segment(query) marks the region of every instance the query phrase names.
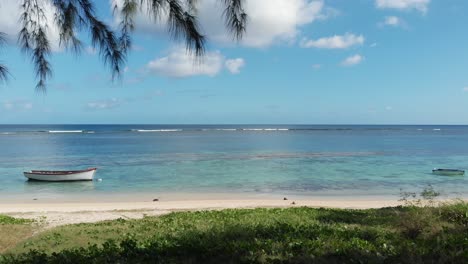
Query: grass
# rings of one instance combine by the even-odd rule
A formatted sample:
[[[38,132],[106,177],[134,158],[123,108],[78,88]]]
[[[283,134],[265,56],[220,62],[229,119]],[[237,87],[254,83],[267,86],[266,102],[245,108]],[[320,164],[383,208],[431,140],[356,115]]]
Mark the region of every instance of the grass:
[[[186,212],[173,213],[159,217],[147,217],[136,220],[127,220],[121,219],[91,224],[80,224],[64,226],[45,231],[21,242],[6,251],[0,262],[9,263],[190,263],[468,263],[468,204],[461,202],[435,207],[422,207],[410,205],[402,207],[362,210],[321,209],[307,208],[269,209],[239,209],[216,211]]]
[[[0,252],[3,252],[16,245],[20,241],[32,236],[36,228],[31,220],[14,218],[8,216],[0,215]]]

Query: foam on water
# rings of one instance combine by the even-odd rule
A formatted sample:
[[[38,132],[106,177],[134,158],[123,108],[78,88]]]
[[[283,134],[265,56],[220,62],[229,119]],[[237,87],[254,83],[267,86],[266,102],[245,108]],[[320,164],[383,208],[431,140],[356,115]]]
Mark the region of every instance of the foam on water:
[[[76,125],[72,129],[34,130],[28,130],[22,129],[14,131],[0,131],[0,135],[4,135],[13,133],[22,134],[44,133],[53,134],[76,133],[83,133],[92,134],[97,132],[100,134],[116,133],[137,132],[204,132],[209,133],[213,131],[227,132],[238,131],[253,132],[267,131],[265,132],[290,131],[294,131],[316,133],[329,132],[350,132],[365,133],[372,131],[392,132],[396,133],[411,130],[423,131],[423,128],[404,127],[356,126],[347,127],[325,126],[307,126],[273,127],[269,126],[261,127],[247,127],[243,126],[233,127],[218,127],[214,126],[204,127],[190,126],[186,125],[182,127],[176,126],[164,126],[164,128],[147,125],[150,128],[129,128],[125,129],[121,126],[115,126],[103,127],[104,129],[98,126],[98,131],[93,130],[97,126],[83,125]],[[427,130],[440,131],[443,129],[435,127]],[[444,131],[448,131],[445,128]]]
[[[246,131],[289,131],[289,129],[285,128],[244,128],[241,130]]]
[[[159,129],[149,130],[141,129],[137,129],[136,132],[179,132],[184,130],[178,129]]]
[[[59,133],[83,133],[83,130],[49,130],[48,133],[56,134]]]

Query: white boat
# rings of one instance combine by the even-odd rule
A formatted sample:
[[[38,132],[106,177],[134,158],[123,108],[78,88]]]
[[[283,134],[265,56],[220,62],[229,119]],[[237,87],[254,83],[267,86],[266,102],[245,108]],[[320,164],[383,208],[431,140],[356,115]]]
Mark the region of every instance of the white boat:
[[[452,169],[434,169],[432,170],[433,174],[434,174],[446,176],[451,176],[464,175],[465,171],[464,170]]]
[[[28,172],[24,172],[24,176],[30,180],[47,181],[89,181],[93,180],[94,175],[97,169],[98,168],[90,168],[85,170],[65,171],[58,171],[36,170],[32,170]]]

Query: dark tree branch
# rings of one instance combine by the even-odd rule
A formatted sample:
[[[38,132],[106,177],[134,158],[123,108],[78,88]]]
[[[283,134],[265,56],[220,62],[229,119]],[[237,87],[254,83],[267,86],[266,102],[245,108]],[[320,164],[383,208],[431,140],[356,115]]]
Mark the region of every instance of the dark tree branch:
[[[203,55],[205,51],[205,38],[200,32],[197,19],[195,16],[184,10],[178,0],[167,0],[168,6],[168,26],[170,34],[176,39],[181,39],[181,38],[185,40],[186,48],[189,52],[193,52],[197,56],[199,57]]]
[[[124,0],[124,2],[121,10],[122,20],[120,26],[121,35],[119,39],[122,54],[127,54],[130,49],[132,44],[131,35],[134,29],[134,17],[137,13],[138,9],[138,2],[135,0]],[[117,10],[117,6],[115,6],[113,11]]]
[[[50,53],[50,45],[46,35],[48,23],[43,7],[38,0],[23,0],[23,12],[20,18],[22,25],[18,39],[23,51],[30,55],[34,64],[36,72],[36,76],[39,80],[35,87],[38,91],[45,92],[47,80],[52,74],[50,64],[48,60]]]
[[[56,9],[55,18],[55,23],[58,27],[60,31],[60,41],[59,45],[70,49],[77,54],[81,52],[82,45],[81,41],[76,37],[75,29],[80,29],[84,23],[84,21],[80,14],[75,2],[75,1],[54,0],[53,3]]]
[[[243,8],[243,0],[223,0],[226,7],[223,13],[227,29],[232,33],[235,39],[240,40],[245,32],[246,30],[247,19],[247,15]]]
[[[8,79],[9,72],[7,67],[3,64],[0,64],[0,82],[6,82]],[[2,32],[0,32],[0,47],[3,47],[6,43],[6,34]]]
[[[104,64],[109,66],[111,70],[113,78],[120,77],[125,61],[125,54],[123,53],[118,40],[114,32],[110,28],[110,27],[100,20],[99,20],[95,14],[93,4],[88,0],[77,0],[79,1],[83,11],[85,20],[91,34],[91,42],[93,47],[99,49],[100,55],[104,62]]]
[[[45,92],[47,79],[52,75],[51,67],[49,62],[47,59],[50,53],[50,46],[43,27],[39,27],[34,35],[34,39],[35,46],[32,52],[32,56],[36,71],[36,76],[40,79],[36,86],[37,91]]]
[[[175,39],[184,41],[188,51],[195,54],[198,59],[205,53],[205,37],[201,32],[197,16],[197,0],[123,0],[123,6],[114,6],[114,13],[118,11],[121,18],[118,33],[97,17],[93,0],[22,0],[20,20],[22,27],[18,36],[18,41],[23,52],[30,55],[34,64],[38,81],[36,88],[41,91],[45,91],[47,81],[52,74],[51,66],[48,59],[51,55],[50,42],[47,35],[48,26],[52,25],[45,15],[44,5],[49,1],[54,8],[54,24],[58,27],[60,36],[59,45],[73,51],[78,54],[81,50],[83,44],[77,36],[80,29],[90,32],[92,46],[97,49],[105,65],[109,66],[113,77],[120,77],[128,53],[132,44],[132,33],[135,27],[134,19],[139,10],[146,9],[148,15],[153,21],[157,22],[167,15],[167,22],[169,34]],[[225,6],[223,14],[227,28],[238,41],[246,30],[247,16],[243,8],[243,0],[221,0]],[[5,80],[8,71],[4,65],[0,65],[0,80]],[[4,37],[0,34],[0,41]]]

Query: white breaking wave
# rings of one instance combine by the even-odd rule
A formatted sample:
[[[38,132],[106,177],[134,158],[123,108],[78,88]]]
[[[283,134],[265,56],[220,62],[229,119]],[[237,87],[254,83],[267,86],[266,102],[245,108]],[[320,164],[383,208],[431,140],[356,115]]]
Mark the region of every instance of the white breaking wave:
[[[290,129],[284,128],[263,128],[265,129],[259,128],[253,128],[249,129],[243,129],[241,130],[248,131],[287,131]]]
[[[49,131],[47,132],[49,133],[83,133],[83,130],[51,130]]]
[[[237,131],[237,129],[215,129],[218,131]]]
[[[287,131],[290,129],[278,128],[267,128],[263,130],[267,131]]]
[[[163,129],[149,130],[137,129],[136,132],[179,132],[183,130],[180,129]],[[133,129],[132,131],[134,131]]]
[[[436,128],[432,130],[436,131],[440,131],[442,130],[438,128]]]

